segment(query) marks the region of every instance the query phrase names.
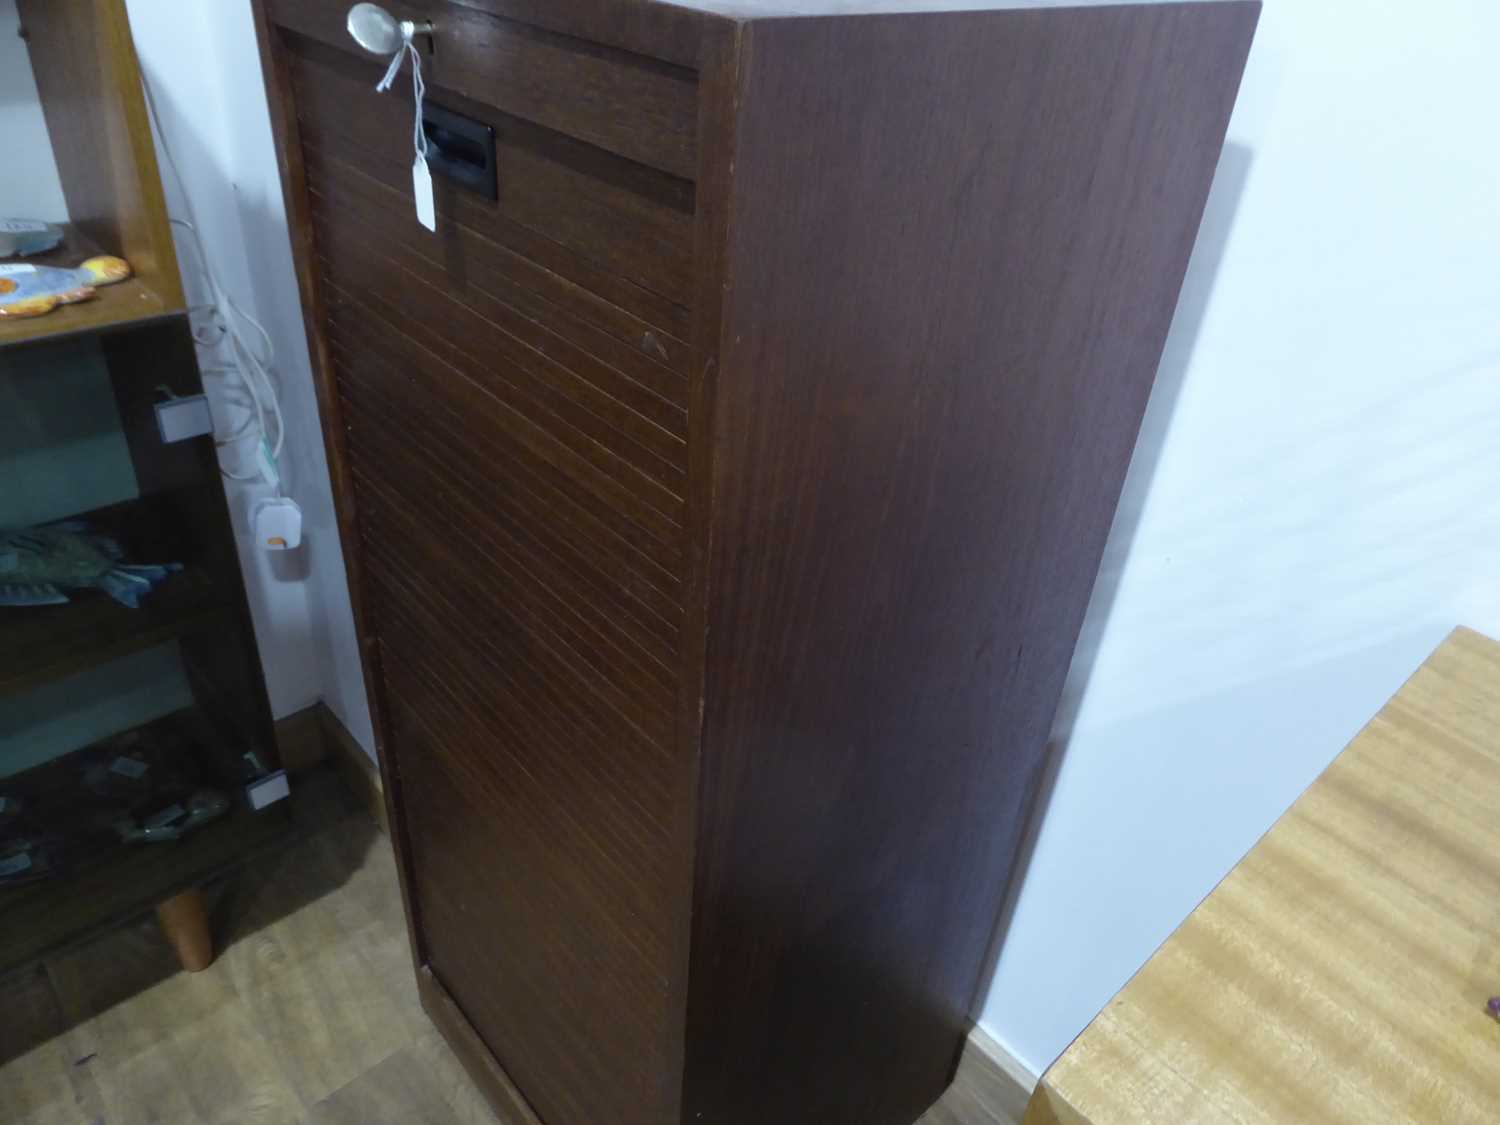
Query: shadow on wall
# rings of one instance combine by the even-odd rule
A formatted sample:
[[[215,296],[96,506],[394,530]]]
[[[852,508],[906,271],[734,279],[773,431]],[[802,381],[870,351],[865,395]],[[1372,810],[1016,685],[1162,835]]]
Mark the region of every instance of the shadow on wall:
[[[1253,162],[1252,149],[1230,141],[1223,148],[1144,418],[1054,723],[1045,764],[1031,806],[1011,880],[996,928],[985,976],[975,997],[980,1008],[991,991],[993,973],[1019,898],[1103,636],[1177,404]],[[981,1011],[970,1013],[977,1021]]]

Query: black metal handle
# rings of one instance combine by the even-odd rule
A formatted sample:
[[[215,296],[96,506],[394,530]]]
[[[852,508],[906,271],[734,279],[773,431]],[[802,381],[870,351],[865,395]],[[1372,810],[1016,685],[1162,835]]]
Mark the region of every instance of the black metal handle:
[[[442,175],[465,188],[491,200],[498,199],[494,130],[491,126],[429,103],[423,105],[423,125],[428,141],[427,165],[434,175]]]

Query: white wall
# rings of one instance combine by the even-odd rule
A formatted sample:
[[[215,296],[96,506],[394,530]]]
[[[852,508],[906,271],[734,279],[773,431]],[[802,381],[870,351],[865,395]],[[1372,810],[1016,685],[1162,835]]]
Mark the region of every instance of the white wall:
[[[171,148],[219,277],[238,303],[265,326],[277,344],[278,369],[288,433],[281,461],[284,489],[303,506],[306,542],[300,553],[270,554],[251,544],[246,526],[249,505],[267,490],[264,485],[229,485],[257,635],[275,713],[282,716],[324,698],[368,750],[373,745],[309,362],[254,27],[248,0],[186,5],[173,0],[127,0],[133,36]],[[179,234],[178,250],[190,292],[201,295],[193,250]],[[163,162],[169,205],[175,217],[186,215],[181,193]]]
[[[1500,93],[1492,46],[1500,39],[1500,9],[1489,0],[1435,0],[1418,10],[1392,0],[1268,0],[1204,229],[1056,731],[1062,761],[983,1010],[982,1025],[1035,1071],[1045,1068],[1457,622],[1500,635],[1500,150],[1493,121]]]
[[[0,218],[27,218],[54,221],[67,220],[68,213],[40,105],[27,47],[18,35],[18,16],[15,0],[0,0],[0,143],[5,154],[0,161]]]

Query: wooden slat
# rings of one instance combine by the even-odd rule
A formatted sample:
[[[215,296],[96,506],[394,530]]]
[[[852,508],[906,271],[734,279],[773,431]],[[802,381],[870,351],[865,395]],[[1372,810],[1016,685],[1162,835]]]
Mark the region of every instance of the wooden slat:
[[[501,742],[483,751],[554,782],[588,821],[583,834],[613,839],[659,876],[666,839],[662,823],[668,800],[665,771],[658,752],[630,752],[628,740],[603,735],[583,719],[578,698],[564,698],[559,691],[537,693],[529,689],[535,677],[514,672],[494,663],[490,650],[428,616],[428,610],[381,575],[379,640],[387,657],[401,667],[433,676],[480,718]],[[618,725],[601,713],[594,718],[618,732]]]
[[[387,6],[398,19],[431,20],[435,23],[434,48],[423,61],[427,83],[520,116],[639,162],[690,180],[696,176],[696,76],[692,71],[648,58],[521,24],[441,0],[408,3],[396,0]],[[358,51],[346,28],[347,5],[340,0],[272,0],[267,6],[276,24],[343,52]]]
[[[327,334],[341,400],[367,400],[372,408],[390,412],[391,419],[410,419],[429,426],[450,458],[467,459],[466,472],[473,473],[473,465],[489,465],[489,478],[517,478],[552,507],[552,514],[570,529],[569,535],[595,538],[605,550],[616,553],[624,567],[677,603],[681,562],[680,534],[662,533],[649,515],[642,524],[631,517],[636,508],[629,493],[538,435],[476,424],[484,417],[482,396],[473,404],[462,394],[437,393],[396,367],[391,357],[333,319],[328,321]],[[459,391],[468,391],[467,384],[454,384]]]
[[[577,349],[545,336],[534,323],[503,304],[479,294],[458,295],[446,281],[446,272],[419,259],[403,261],[370,247],[368,237],[324,212],[319,215],[320,261],[341,263],[326,272],[331,280],[389,316],[402,316],[425,331],[450,344],[452,353],[466,357],[466,366],[515,373],[511,381],[522,391],[663,483],[681,488],[686,456],[684,413]]]
[[[520,735],[515,713],[489,706],[485,695],[464,691],[434,663],[403,658],[399,648],[382,640],[383,668],[392,685],[400,685],[401,700],[426,722],[440,742],[435,756],[452,775],[485,802],[493,802],[521,830],[549,843],[553,858],[544,876],[562,887],[581,888],[598,903],[612,939],[598,956],[625,965],[658,960],[665,937],[661,923],[664,901],[660,869],[663,859],[659,843],[641,834],[640,820],[600,801],[586,789],[563,780],[534,741]]]
[[[490,523],[503,529],[503,535],[522,544],[534,566],[560,574],[575,595],[626,622],[642,648],[664,663],[673,662],[680,638],[678,610],[654,588],[634,579],[587,538],[563,538],[550,510],[502,475],[474,474],[469,466],[447,464],[441,442],[417,422],[402,422],[398,430],[382,410],[371,411],[360,401],[345,399],[352,446],[375,445],[390,459],[390,477],[402,483],[410,479],[430,502],[455,505],[455,518],[466,524]]]
[[[326,283],[329,324],[334,334],[375,340],[425,393],[440,395],[470,411],[470,425],[492,435],[499,428],[552,462],[564,466],[588,488],[620,499],[632,519],[664,538],[675,538],[680,532],[680,500],[666,488],[644,475],[604,446],[541,408],[527,395],[516,389],[515,377],[503,379],[500,373],[481,370],[432,332],[417,324],[398,327],[399,313],[373,296],[367,304],[335,286],[330,277]],[[448,353],[440,357],[432,348]]]
[[[559,635],[576,639],[578,648],[590,656],[589,662],[645,692],[676,690],[671,647],[638,628],[632,620],[601,606],[593,591],[556,563],[511,521],[499,519],[454,495],[440,492],[441,485],[418,468],[415,478],[402,474],[399,446],[380,447],[369,459],[358,443],[354,443],[355,469],[372,477],[381,508],[390,518],[379,529],[372,525],[368,532],[399,535],[416,533],[440,537],[451,550],[451,562],[478,583],[488,583],[499,601],[520,605],[547,620]]]
[[[437,359],[486,394],[542,428],[627,487],[656,510],[678,519],[685,469],[646,449],[636,438],[649,436],[662,444],[682,448],[681,444],[550,361],[528,350],[474,314],[425,292],[408,307],[383,294],[378,280],[370,280],[357,263],[336,268],[328,258],[318,258],[329,286],[354,301],[365,324],[381,323],[406,343]],[[608,408],[613,417],[606,419],[578,399],[590,399],[590,405]],[[640,435],[626,435],[615,423],[641,429]]]
[[[654,747],[666,744],[665,709],[659,692],[637,694],[634,684],[595,652],[590,652],[576,634],[559,628],[528,606],[496,604],[493,588],[476,588],[474,581],[448,561],[440,546],[424,551],[411,544],[394,541],[367,528],[363,513],[380,502],[360,476],[361,530],[364,549],[393,574],[420,576],[420,581],[444,587],[444,592],[433,591],[433,597],[447,599],[449,588],[465,607],[450,606],[443,618],[455,627],[465,624],[497,630],[502,642],[544,667],[633,727]]]
[[[444,205],[444,223],[485,239],[504,250],[508,275],[586,320],[598,323],[615,336],[632,344],[650,332],[665,343],[668,364],[685,375],[691,356],[681,338],[687,333],[689,314],[685,308],[608,270],[588,257],[502,214],[497,208],[455,191]],[[299,149],[310,181],[339,184],[339,190],[356,194],[369,187],[410,208],[410,173],[386,163],[372,163],[364,169],[351,162],[333,146]]]
[[[354,212],[365,214],[363,232],[382,230],[381,249],[411,270],[439,271],[443,288],[464,299],[497,301],[534,324],[521,327],[538,350],[562,349],[566,354],[580,353],[588,359],[572,366],[598,363],[613,370],[606,378],[623,378],[676,408],[666,427],[679,432],[687,400],[687,358],[684,345],[511,250],[453,221],[436,234],[410,221],[411,200],[333,157],[323,155],[309,177],[311,197],[317,202],[319,224],[341,219],[350,224]]]
[[[439,220],[449,215],[487,234],[499,215],[552,239],[626,279],[682,306],[687,303],[691,261],[692,193],[667,184],[641,183],[636,171],[608,156],[484,106],[459,101],[433,89],[428,96],[434,103],[481,120],[494,128],[500,198],[492,202],[436,179]],[[411,141],[411,94],[375,92],[381,69],[341,55],[292,56],[304,148],[333,154],[399,190],[410,191]]]
[[[643,817],[659,818],[668,783],[666,756],[661,748],[589,690],[567,666],[559,666],[552,654],[504,620],[485,632],[454,630],[454,623],[465,620],[446,594],[434,591],[400,565],[383,556],[378,575],[387,618],[394,614],[438,653],[461,653],[475,662],[470,675],[483,678],[480,685],[495,693],[495,699],[530,703],[533,714],[548,726],[551,737],[574,748],[600,775],[612,777],[626,799],[639,804]],[[388,634],[377,628],[376,633],[390,639]]]
[[[451,560],[458,552],[447,552],[441,565],[393,537],[408,534],[400,518],[374,496],[360,478],[361,505],[372,510],[370,519],[360,516],[366,549],[379,552],[395,572],[422,575],[424,581],[453,588],[469,608],[444,619],[451,627],[459,628],[466,620],[483,621],[514,636],[533,658],[566,672],[568,680],[631,723],[657,745],[662,744],[663,715],[670,705],[671,693],[576,626],[548,613],[548,607],[529,595],[523,595],[504,573],[493,576],[488,584]]]
[[[435,765],[439,743],[410,710],[397,702],[391,715],[414,797],[410,804],[414,857],[424,875],[417,888],[423,916],[430,926],[431,965],[502,1065],[545,1121],[658,1125],[660,1092],[655,1077],[663,1066],[660,1037],[670,996],[661,986],[661,966],[645,966],[632,972],[608,971],[596,958],[610,955],[597,922],[597,905],[586,898],[563,898],[537,881],[533,873],[551,863],[549,842],[520,836],[508,818],[496,816]],[[473,873],[485,871],[486,895],[473,894]]]

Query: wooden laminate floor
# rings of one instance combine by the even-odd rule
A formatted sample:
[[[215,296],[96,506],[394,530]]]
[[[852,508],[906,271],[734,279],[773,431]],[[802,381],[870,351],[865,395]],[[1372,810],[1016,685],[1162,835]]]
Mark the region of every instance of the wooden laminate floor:
[[[221,952],[214,966],[199,975],[181,974],[151,919],[142,920],[0,983],[0,1124],[17,1125],[493,1125],[496,1119],[419,1008],[390,846],[329,771],[298,781],[313,790],[300,840],[216,891],[215,922]],[[965,1071],[943,1102],[925,1117],[920,1125],[1008,1125],[1012,1120]]]

